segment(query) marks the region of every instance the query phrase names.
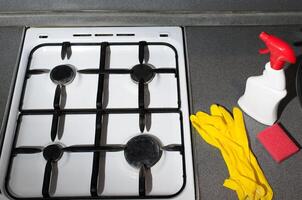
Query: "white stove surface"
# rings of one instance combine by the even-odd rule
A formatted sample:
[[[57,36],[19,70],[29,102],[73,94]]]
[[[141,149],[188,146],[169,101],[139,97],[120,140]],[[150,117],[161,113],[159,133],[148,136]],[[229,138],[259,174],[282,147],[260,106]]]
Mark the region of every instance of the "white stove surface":
[[[191,200],[196,199],[195,191],[189,119],[189,111],[182,29],[177,27],[109,27],[107,28],[29,28],[26,34],[14,91],[5,137],[3,151],[0,161],[0,181],[4,199],[16,197],[25,198],[42,198],[42,188],[46,161],[43,156],[43,152],[31,154],[18,154],[14,156],[10,168],[9,162],[16,130],[17,119],[20,113],[18,109],[29,55],[35,46],[45,43],[61,43],[67,41],[71,43],[99,43],[103,42],[118,43],[146,41],[147,42],[163,42],[174,46],[177,51],[178,56],[175,60],[175,53],[171,47],[164,45],[148,45],[148,62],[155,68],[176,68],[178,62],[180,100],[182,104],[178,105],[178,88],[177,79],[173,73],[156,73],[154,78],[148,84],[148,95],[149,100],[147,108],[164,108],[179,109],[180,112],[162,113],[153,113],[148,115],[150,121],[142,134],[139,127],[139,113],[110,113],[106,115],[106,121],[102,131],[107,134],[102,135],[101,145],[126,144],[132,137],[144,134],[153,135],[159,140],[162,146],[173,144],[183,144],[185,157],[183,162],[183,157],[179,151],[164,151],[159,161],[150,168],[152,176],[152,188],[145,194],[156,199],[168,199]],[[95,145],[96,114],[87,113],[70,114],[66,113],[62,133],[57,135],[53,143],[50,138],[53,114],[23,114],[19,124],[18,134],[15,140],[15,147],[38,147],[43,148],[55,143],[66,147],[74,145]],[[94,152],[78,153],[69,153],[65,152],[52,170],[56,177],[52,179],[56,186],[50,189],[51,197],[89,197]],[[140,199],[139,192],[139,170],[129,164],[125,158],[123,151],[101,153],[98,192],[98,196],[111,196],[115,198],[131,196]],[[93,69],[99,69],[101,50],[100,46],[87,45],[81,46],[71,46],[72,54],[69,59],[61,59],[61,46],[51,46],[45,45],[35,50],[28,70],[43,69],[50,71],[56,66],[66,64],[74,66],[76,70]],[[138,108],[138,84],[132,80],[129,74],[110,74],[105,76],[107,86],[106,102],[102,104],[104,109],[133,109]],[[53,110],[54,95],[57,85],[51,81],[49,72],[37,75],[32,75],[27,79],[21,111],[32,110]],[[98,86],[98,74],[87,74],[77,73],[73,82],[65,86],[66,90],[66,101],[64,109],[95,109]],[[110,51],[108,69],[130,69],[139,63],[138,59],[139,45],[123,46],[114,45],[109,47]],[[5,187],[5,177],[9,168],[9,178]],[[74,34],[85,34],[76,38]]]

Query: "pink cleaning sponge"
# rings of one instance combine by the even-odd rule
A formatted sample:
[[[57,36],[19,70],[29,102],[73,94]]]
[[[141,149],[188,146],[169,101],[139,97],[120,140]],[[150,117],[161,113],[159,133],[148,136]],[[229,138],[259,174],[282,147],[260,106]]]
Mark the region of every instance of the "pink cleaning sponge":
[[[273,158],[273,159],[279,163],[289,157],[295,153],[299,151],[299,149],[297,145],[291,140],[282,128],[278,123],[277,123],[272,126],[267,128],[258,134],[257,137],[258,139]]]

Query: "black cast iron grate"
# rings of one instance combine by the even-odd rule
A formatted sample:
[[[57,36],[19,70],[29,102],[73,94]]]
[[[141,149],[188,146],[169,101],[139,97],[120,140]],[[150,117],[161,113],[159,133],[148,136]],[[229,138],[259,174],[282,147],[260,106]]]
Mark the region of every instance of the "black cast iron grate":
[[[88,199],[102,198],[107,199],[170,198],[179,194],[185,186],[186,180],[184,145],[182,115],[181,109],[180,92],[178,69],[178,56],[175,47],[170,44],[162,42],[153,42],[139,41],[141,42],[108,43],[110,42],[94,43],[72,43],[68,42],[58,43],[47,43],[36,46],[30,53],[27,65],[27,71],[24,80],[19,109],[19,114],[13,147],[12,147],[8,170],[6,175],[5,186],[9,196],[15,199]],[[142,136],[146,126],[146,116],[155,113],[178,113],[180,122],[181,132],[181,144],[172,144],[162,147],[157,146],[155,141],[149,140],[149,146],[152,142],[154,148],[161,148],[152,153],[160,157],[162,151],[173,151],[178,152],[182,155],[183,183],[181,190],[174,194],[160,195],[148,195],[146,192],[146,171],[156,163],[149,164],[151,161],[140,162],[139,184],[138,195],[132,196],[126,195],[112,196],[98,195],[98,184],[100,157],[100,152],[116,152],[123,151],[128,155],[130,150],[133,154],[133,146],[128,146],[123,144],[107,145],[101,145],[101,139],[103,122],[103,118],[107,115],[112,114],[132,114],[134,113],[139,114],[139,126]],[[56,77],[64,82],[63,83],[54,81],[57,85],[55,92],[53,103],[53,109],[22,109],[27,80],[32,76],[44,73],[53,73],[45,69],[30,69],[31,62],[33,54],[37,49],[46,46],[61,46],[61,60],[68,59],[72,56],[72,46],[100,46],[101,50],[99,69],[90,69],[78,70],[77,73],[86,74],[98,74],[98,84],[96,104],[96,108],[92,109],[81,108],[73,109],[65,109],[62,100],[62,96],[65,95],[65,84],[66,78],[72,82],[71,72],[69,68],[63,65],[66,70],[66,77]],[[58,131],[58,125],[60,118],[65,115],[76,115],[78,114],[92,114],[96,115],[95,130],[95,138],[94,145],[76,145],[65,147],[55,143],[45,147],[16,147],[16,143],[23,115],[52,115],[52,123],[50,135],[51,141],[55,141]],[[65,196],[55,197],[50,194],[50,185],[53,165],[56,164],[64,153],[80,153],[89,152],[93,153],[93,159],[90,189],[90,196]],[[8,184],[14,157],[24,154],[35,154],[42,153],[47,163],[45,167],[43,183],[41,187],[41,198],[33,197],[28,197],[24,198],[15,196],[10,191]],[[138,85],[138,108],[103,108],[104,86],[105,74],[128,74]],[[177,80],[178,108],[148,108],[145,103],[145,85],[151,81],[155,75],[162,73],[169,73],[174,74]],[[131,69],[106,69],[106,53],[110,46],[139,45],[138,59],[139,63]],[[149,45],[159,46],[163,45],[171,48],[175,54],[175,68],[154,68],[145,62],[145,50]],[[142,138],[136,139],[127,143],[141,142]],[[157,162],[160,158],[153,158],[152,162]],[[62,66],[59,66],[61,71]]]

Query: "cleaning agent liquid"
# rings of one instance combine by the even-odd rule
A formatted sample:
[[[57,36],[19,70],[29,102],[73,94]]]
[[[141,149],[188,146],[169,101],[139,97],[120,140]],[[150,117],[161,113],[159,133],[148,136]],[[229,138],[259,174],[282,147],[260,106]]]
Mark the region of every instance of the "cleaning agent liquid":
[[[285,97],[287,93],[286,88],[286,82],[284,70],[284,65],[288,62],[292,64],[296,62],[296,58],[293,50],[290,45],[275,36],[262,32],[259,36],[262,41],[266,44],[267,48],[259,51],[259,53],[263,54],[270,53],[270,62],[266,63],[265,68],[262,75],[258,76],[249,77],[247,80],[245,92],[244,94],[238,101],[239,106],[241,107],[243,111],[256,120],[266,125],[272,125],[277,120],[277,116],[278,106],[281,100]]]

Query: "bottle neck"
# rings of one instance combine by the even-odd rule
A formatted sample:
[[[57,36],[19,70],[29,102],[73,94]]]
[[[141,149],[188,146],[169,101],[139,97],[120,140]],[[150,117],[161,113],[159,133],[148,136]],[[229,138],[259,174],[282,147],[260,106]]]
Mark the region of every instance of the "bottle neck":
[[[266,62],[264,73],[263,71],[263,75],[267,81],[266,82],[268,87],[269,87],[276,90],[285,90],[286,88],[286,83],[284,69],[276,70],[272,68],[270,62],[268,62],[267,64]]]

